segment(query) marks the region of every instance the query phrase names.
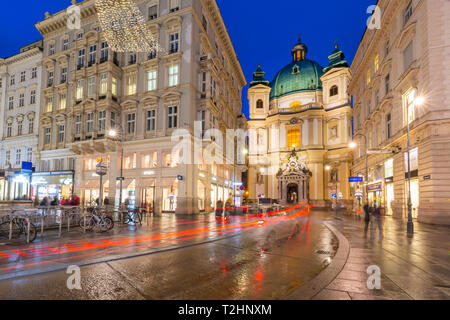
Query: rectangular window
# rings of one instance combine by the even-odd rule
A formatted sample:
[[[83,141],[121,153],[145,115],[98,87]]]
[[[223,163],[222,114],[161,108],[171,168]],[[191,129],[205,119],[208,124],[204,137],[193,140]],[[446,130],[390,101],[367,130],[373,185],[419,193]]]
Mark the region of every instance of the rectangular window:
[[[89,48],[89,63],[88,61],[89,66],[93,64],[95,64],[96,60],[97,45],[91,45]]]
[[[116,114],[115,112],[111,112],[110,116],[111,116],[110,122],[111,128],[115,128],[116,126]]]
[[[211,97],[216,98],[216,83],[213,77],[211,77],[210,83],[211,81],[210,87]]]
[[[108,74],[106,73],[102,73],[100,77],[100,95],[106,95],[107,91]]]
[[[135,113],[129,113],[127,116],[127,134],[134,134],[135,130],[135,120],[136,116]]]
[[[368,68],[366,80],[367,85],[369,85],[371,82],[371,70],[369,69]]]
[[[61,92],[60,97],[59,109],[62,110],[66,109],[67,101],[67,95],[66,93],[62,93]]]
[[[79,79],[77,82],[76,95],[76,99],[78,100],[82,100],[83,98],[84,81],[84,79]]]
[[[60,143],[64,142],[65,134],[65,125],[58,125],[58,143]]]
[[[146,132],[153,131],[157,128],[155,128],[156,122],[156,110],[148,110],[146,113]]]
[[[36,90],[31,90],[30,93],[30,104],[32,105],[36,103]]]
[[[379,55],[377,54],[374,61],[374,71],[376,74],[379,70]]]
[[[49,87],[53,85],[54,74],[51,70],[49,73],[48,71],[48,87]]]
[[[114,77],[112,77],[112,89],[111,87],[112,94],[113,96],[117,96],[117,79]]]
[[[78,51],[78,60],[77,69],[79,69],[83,67],[84,67],[85,53],[85,49],[83,48]]]
[[[81,40],[83,37],[83,33],[78,33],[77,36],[77,40]]]
[[[147,76],[147,90],[150,91],[156,90],[157,74],[156,70],[150,70],[152,71],[148,71]]]
[[[391,115],[390,113],[386,115],[386,138],[389,139],[391,138],[392,130],[392,126]]]
[[[98,114],[98,132],[104,132],[106,128],[106,111],[100,111]]]
[[[409,20],[412,15],[413,12],[412,3],[410,3],[407,8],[404,15],[404,25],[406,25],[406,24]]]
[[[24,93],[20,93],[19,96],[19,107],[24,107],[25,94]]]
[[[75,116],[75,135],[80,135],[81,133],[82,120],[82,116],[78,114],[78,115]]]
[[[131,55],[130,53],[129,60],[129,65],[131,65],[136,64],[137,58],[137,57],[136,53],[132,53]]]
[[[416,91],[412,90],[404,97],[404,101],[406,108],[407,121],[410,123],[414,121],[415,119],[415,106],[414,102],[415,98],[415,92]]]
[[[0,88],[2,88],[2,78],[0,78]]]
[[[169,129],[178,127],[177,126],[177,106],[171,106],[173,107],[168,107],[168,127]]]
[[[32,69],[31,78],[33,79],[37,78],[37,67],[33,67]]]
[[[169,0],[170,2],[170,12],[174,12],[179,10],[179,0]]]
[[[412,63],[413,61],[413,42],[411,41],[408,45],[403,52],[404,66],[404,71],[406,71]]]
[[[102,42],[101,45],[101,62],[107,61],[108,60],[109,52],[108,47],[108,43],[106,42]]]
[[[89,77],[88,80],[88,97],[93,97],[95,94],[95,81],[96,81],[95,77]]]
[[[27,150],[27,154],[26,158],[27,162],[32,162],[33,154],[33,149],[30,147],[28,147]]]
[[[9,97],[8,106],[9,110],[12,110],[14,107],[14,97],[12,96]]]
[[[7,137],[11,137],[12,135],[12,123],[8,123],[7,126]]]
[[[49,47],[49,55],[54,55],[55,53],[55,44],[50,44]]]
[[[62,49],[63,51],[68,50],[69,44],[69,39],[64,39],[63,42],[63,47]]]
[[[94,117],[94,113],[90,112],[91,113],[87,113],[86,126],[86,133],[92,133],[93,131],[93,125]]]
[[[202,133],[205,132],[206,128],[206,112],[207,111],[203,110],[201,112],[201,121]]]
[[[44,145],[49,145],[51,142],[51,128],[45,128],[44,131]]]
[[[67,67],[63,67],[61,70],[61,83],[66,83],[67,79]]]
[[[52,112],[53,110],[53,97],[48,97],[47,99],[46,112]]]
[[[127,85],[127,93],[128,95],[132,95],[136,94],[137,84],[137,75],[135,74],[128,76]]]
[[[418,170],[418,148],[415,148],[410,150],[410,170],[411,172],[417,170]],[[404,154],[405,166],[405,172],[408,172],[408,152],[405,152]]]
[[[157,12],[158,6],[156,5],[149,7],[148,12],[148,19],[151,20],[156,19],[158,15],[157,16]]]
[[[170,54],[175,53],[179,51],[179,34],[177,33],[175,33],[170,35],[170,47],[169,52]]]
[[[21,149],[17,149],[16,152],[16,159],[15,163],[16,165],[20,165],[21,163],[22,150]]]
[[[388,94],[390,91],[390,75],[388,74],[385,78],[385,94]]]
[[[179,83],[179,68],[178,64],[171,64],[169,67],[169,81],[168,85],[171,86],[177,86]]]
[[[26,73],[27,72],[23,71],[21,73],[21,82],[25,82],[26,80]]]
[[[18,121],[18,126],[17,135],[19,136],[23,134],[23,121]]]
[[[15,83],[15,75],[11,75],[10,78],[10,85],[14,85]]]
[[[28,126],[28,134],[33,134],[34,132],[34,118],[30,118],[32,119],[29,119]]]
[[[201,91],[202,93],[206,93],[206,88],[207,74],[206,72],[202,72],[201,79]]]
[[[11,163],[11,154],[9,150],[7,152],[6,150],[5,157],[5,164],[8,165]]]
[[[150,152],[142,156],[142,167],[145,168],[155,168],[158,166],[157,159],[157,151],[153,151],[155,152]]]

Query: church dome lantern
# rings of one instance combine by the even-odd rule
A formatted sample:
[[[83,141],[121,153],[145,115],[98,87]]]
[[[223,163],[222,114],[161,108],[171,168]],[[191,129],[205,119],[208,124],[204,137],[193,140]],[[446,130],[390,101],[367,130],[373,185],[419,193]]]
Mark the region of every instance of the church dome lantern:
[[[306,55],[308,51],[308,50],[307,46],[303,43],[301,41],[300,35],[297,43],[294,47],[291,52],[292,53],[293,63],[294,63],[306,60]]]

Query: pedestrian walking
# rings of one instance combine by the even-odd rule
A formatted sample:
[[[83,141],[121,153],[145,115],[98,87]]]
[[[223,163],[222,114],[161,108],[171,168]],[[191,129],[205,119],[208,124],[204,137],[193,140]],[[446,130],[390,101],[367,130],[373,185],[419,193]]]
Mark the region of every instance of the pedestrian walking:
[[[364,218],[365,224],[364,233],[366,237],[367,235],[368,230],[370,223],[370,209],[368,204],[367,204],[365,205],[364,206],[364,211],[365,216]]]
[[[373,215],[373,228],[372,239],[374,239],[374,233],[375,233],[377,228],[378,228],[379,234],[379,241],[382,241],[383,237],[383,230],[381,213],[381,209],[380,207],[376,207],[374,210]]]

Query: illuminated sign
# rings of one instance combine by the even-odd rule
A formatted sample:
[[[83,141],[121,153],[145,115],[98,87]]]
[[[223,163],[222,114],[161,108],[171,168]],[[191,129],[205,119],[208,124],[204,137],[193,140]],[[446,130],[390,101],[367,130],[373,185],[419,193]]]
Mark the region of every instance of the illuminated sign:
[[[375,191],[380,190],[382,189],[382,185],[380,182],[379,184],[371,185],[368,186],[368,191]]]

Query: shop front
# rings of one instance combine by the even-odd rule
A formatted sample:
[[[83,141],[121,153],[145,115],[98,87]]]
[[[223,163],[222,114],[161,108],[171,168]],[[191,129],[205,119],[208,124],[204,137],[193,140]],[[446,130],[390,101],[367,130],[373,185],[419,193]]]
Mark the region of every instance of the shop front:
[[[83,202],[85,206],[91,206],[96,204],[97,199],[99,199],[100,193],[100,191],[99,186],[100,182],[99,178],[96,179],[86,180],[82,186],[82,190]],[[103,202],[105,198],[109,198],[109,180],[105,180],[107,181],[102,182],[103,186]]]
[[[122,181],[122,199],[123,203],[127,204],[127,207],[131,209],[136,207],[136,179],[130,178],[128,178]],[[120,194],[120,181],[116,181],[116,190],[118,190],[118,194]]]
[[[57,196],[58,200],[70,198],[73,194],[74,171],[56,171],[54,172],[38,172],[32,173],[31,178],[31,193],[34,199],[36,199],[39,201],[46,197],[52,199]]]
[[[386,215],[391,216],[393,215],[393,211],[394,191],[394,182],[393,178],[394,174],[393,169],[393,159],[389,159],[384,162],[385,175],[385,180],[384,178],[385,186],[385,209],[386,207],[385,213]]]
[[[162,194],[163,198],[163,204],[162,211],[165,212],[175,213],[175,212],[177,208],[178,186],[178,179],[175,178],[175,179],[167,181],[163,184]]]
[[[155,207],[156,191],[156,184],[154,179],[142,179],[140,182],[140,187],[141,191],[140,196],[140,207],[145,209],[150,212],[154,212],[153,211]]]
[[[371,206],[382,207],[383,205],[383,199],[384,199],[382,186],[383,186],[382,182],[376,182],[378,183],[370,184],[368,186],[368,191],[369,205]]]

